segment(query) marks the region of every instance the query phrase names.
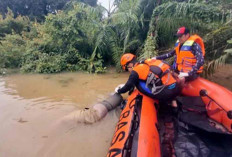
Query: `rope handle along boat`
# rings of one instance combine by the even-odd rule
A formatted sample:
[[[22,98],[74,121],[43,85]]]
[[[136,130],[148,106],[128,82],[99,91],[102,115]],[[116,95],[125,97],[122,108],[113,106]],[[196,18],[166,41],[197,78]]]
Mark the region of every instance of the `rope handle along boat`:
[[[232,110],[227,111],[227,110],[218,103],[212,98],[209,96],[207,90],[204,89],[200,90],[199,94],[200,92],[200,96],[204,97],[205,96],[209,98],[210,100],[214,102],[220,107],[227,113],[227,117],[230,119],[232,119]]]

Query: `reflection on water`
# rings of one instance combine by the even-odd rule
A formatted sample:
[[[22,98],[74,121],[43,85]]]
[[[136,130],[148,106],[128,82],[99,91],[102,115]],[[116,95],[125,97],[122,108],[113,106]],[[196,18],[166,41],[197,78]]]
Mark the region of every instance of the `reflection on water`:
[[[113,135],[114,128],[118,119],[116,111],[111,112],[101,121],[92,125],[78,124],[74,122],[66,123],[62,123],[61,118],[75,110],[86,107],[89,107],[95,103],[107,97],[114,89],[117,85],[123,83],[127,80],[128,74],[118,74],[114,73],[101,75],[95,75],[80,73],[64,73],[66,74],[44,75],[24,75],[18,74],[0,78],[0,150],[0,156],[14,157],[17,156],[29,157],[38,156],[38,157],[45,156],[84,157],[94,156],[99,157],[105,156]]]

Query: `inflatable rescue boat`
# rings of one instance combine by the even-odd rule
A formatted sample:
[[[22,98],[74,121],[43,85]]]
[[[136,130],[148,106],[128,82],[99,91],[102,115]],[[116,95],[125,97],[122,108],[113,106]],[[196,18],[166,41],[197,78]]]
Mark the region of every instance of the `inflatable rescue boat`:
[[[181,95],[177,97],[178,108],[174,109],[170,106],[154,100],[136,90],[128,97],[127,102],[121,113],[120,118],[117,124],[110,148],[107,157],[172,157],[176,156],[179,157],[185,156],[186,157],[203,157],[207,156],[211,157],[226,156],[232,156],[232,92],[221,86],[199,77],[195,80],[186,84],[182,91]]]
[[[112,141],[107,157],[116,157],[137,156],[139,157],[144,156],[151,157],[153,156],[160,157],[160,148],[157,118],[156,113],[155,103],[156,101],[144,95],[137,90],[135,90],[129,97],[125,106],[121,113],[120,118],[116,126],[115,132]]]
[[[225,88],[219,85],[209,81],[200,77],[197,78],[197,79],[186,84],[182,91],[182,95],[187,96],[197,97],[201,97],[202,100],[205,106],[208,116],[212,119],[218,122],[228,129],[228,131],[232,132],[232,92]]]

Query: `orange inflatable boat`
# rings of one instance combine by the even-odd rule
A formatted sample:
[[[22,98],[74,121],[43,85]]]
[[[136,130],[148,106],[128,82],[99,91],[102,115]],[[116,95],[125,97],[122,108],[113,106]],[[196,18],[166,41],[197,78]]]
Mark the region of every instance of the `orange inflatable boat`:
[[[115,132],[112,141],[107,157],[125,157],[129,156],[146,157],[160,157],[160,143],[158,130],[157,125],[157,120],[155,104],[155,100],[152,99],[144,95],[137,90],[135,90],[129,97],[125,106],[121,113],[120,118],[116,126]]]
[[[108,152],[107,157],[170,157],[180,157],[184,156],[199,157],[210,156],[208,157],[228,156],[232,156],[232,92],[221,86],[199,77],[195,80],[186,84],[181,93],[177,98],[178,108],[173,109],[171,106],[161,102],[156,101],[136,90],[128,97],[127,102],[121,113],[120,118],[116,126],[115,132]],[[157,112],[155,106],[159,106]]]
[[[202,78],[198,77],[197,79],[191,82],[187,83],[185,87],[183,88],[182,93],[185,96],[191,96],[198,97],[200,96],[205,105],[206,110],[209,117],[214,120],[218,122],[228,129],[231,133],[232,131],[232,92],[225,88],[219,85]]]

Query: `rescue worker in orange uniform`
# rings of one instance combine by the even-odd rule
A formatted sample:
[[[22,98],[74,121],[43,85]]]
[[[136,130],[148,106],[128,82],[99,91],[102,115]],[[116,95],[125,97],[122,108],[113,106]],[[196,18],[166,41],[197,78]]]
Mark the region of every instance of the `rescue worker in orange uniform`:
[[[116,88],[116,92],[120,94],[128,92],[128,91],[136,86],[137,89],[144,94],[152,98],[157,99],[163,101],[172,100],[180,93],[181,89],[175,78],[172,76],[172,72],[170,70],[170,66],[164,62],[160,60],[154,59],[148,59],[140,63],[136,60],[136,56],[130,53],[125,53],[121,58],[121,62],[120,62],[123,69],[130,72],[130,75],[128,80],[125,85],[120,88]]]
[[[202,71],[203,71],[204,57],[205,53],[205,49],[203,41],[201,37],[197,35],[191,35],[190,37],[190,31],[186,27],[183,27],[179,28],[176,35],[178,39],[175,45],[175,49],[172,51],[166,54],[159,56],[153,58],[163,60],[167,58],[171,57],[175,55],[175,61],[173,69],[174,67],[175,72],[177,72],[179,77],[183,82],[187,81],[191,81],[197,78]]]

